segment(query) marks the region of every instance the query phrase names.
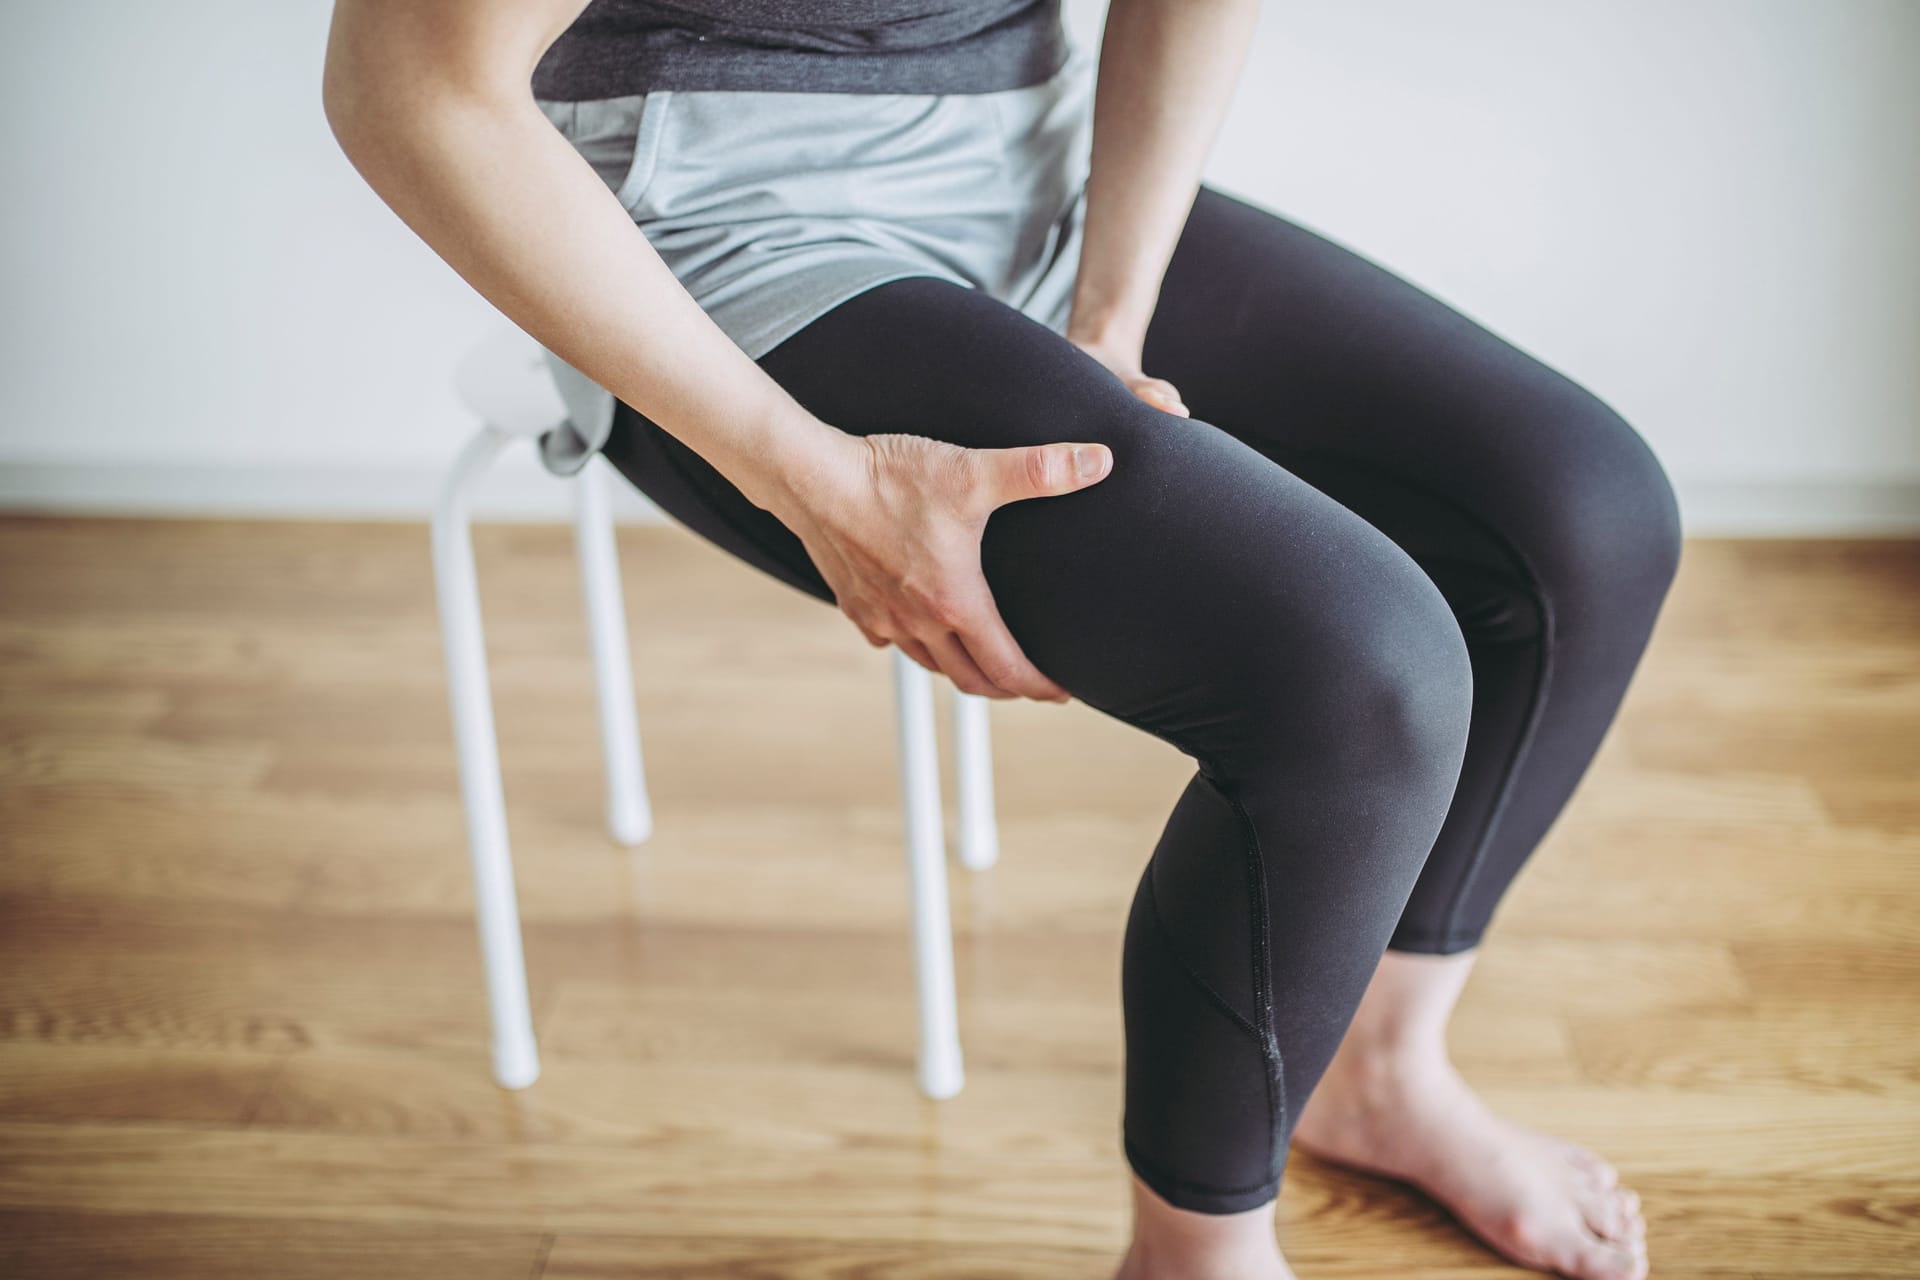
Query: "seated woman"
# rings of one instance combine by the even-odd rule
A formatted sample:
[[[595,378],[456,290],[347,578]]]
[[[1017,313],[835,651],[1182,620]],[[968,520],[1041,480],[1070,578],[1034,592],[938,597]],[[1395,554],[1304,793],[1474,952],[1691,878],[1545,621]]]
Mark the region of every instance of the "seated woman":
[[[1271,1218],[1290,1146],[1423,1187],[1507,1257],[1582,1280],[1639,1278],[1647,1268],[1639,1202],[1590,1151],[1492,1115],[1448,1063],[1446,1023],[1503,893],[1562,809],[1615,715],[1675,572],[1681,538],[1675,497],[1636,430],[1590,391],[1361,254],[1198,178],[1248,47],[1258,0],[1112,0],[1098,59],[1073,48],[1052,0],[478,0],[338,0],[327,65],[325,107],[344,149],[372,186],[456,270],[563,362],[572,425],[544,443],[549,466],[570,472],[599,451],[676,519],[974,694],[1081,701],[1172,744],[1197,766],[1139,877],[1122,956],[1127,1068],[1121,1150],[1133,1176],[1134,1238],[1120,1277],[1286,1277]]]

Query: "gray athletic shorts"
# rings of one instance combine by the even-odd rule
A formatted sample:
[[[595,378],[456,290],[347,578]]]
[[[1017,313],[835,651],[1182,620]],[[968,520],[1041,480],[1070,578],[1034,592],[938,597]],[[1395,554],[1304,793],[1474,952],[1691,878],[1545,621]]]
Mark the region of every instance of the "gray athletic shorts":
[[[1076,46],[1055,76],[1032,86],[975,94],[886,94],[674,89],[584,102],[540,101],[541,109],[609,185],[671,270],[718,326],[755,360],[845,299],[890,279],[927,274],[982,289],[1049,327],[1064,333],[1078,266],[1090,145],[1095,53]],[[607,439],[614,411],[613,396],[548,352],[570,421],[541,440],[544,464],[561,475],[576,472]]]

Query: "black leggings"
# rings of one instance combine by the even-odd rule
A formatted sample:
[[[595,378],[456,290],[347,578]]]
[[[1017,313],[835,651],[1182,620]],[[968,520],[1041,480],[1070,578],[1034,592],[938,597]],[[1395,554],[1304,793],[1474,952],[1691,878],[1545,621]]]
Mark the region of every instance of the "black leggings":
[[[1366,257],[1251,203],[1203,186],[1170,263],[1144,348],[1144,369],[1179,388],[1191,419],[1153,408],[1062,336],[983,292],[929,276],[888,281],[846,301],[762,357],[761,366],[814,415],[854,435],[904,431],[975,448],[1099,440],[1114,453],[1110,475],[1083,491],[1003,505],[985,525],[981,564],[1004,620],[1032,662],[1081,701],[1170,743],[1198,765],[1143,871],[1126,926],[1122,967],[1126,1062],[1123,1150],[1135,1173],[1172,1205],[1212,1214],[1248,1210],[1276,1197],[1295,1118],[1334,1054],[1384,948],[1447,955],[1475,946],[1508,885],[1562,808],[1613,718],[1675,572],[1681,538],[1675,497],[1656,458],[1633,428],[1594,394]],[[623,405],[605,455],[675,520],[777,578],[830,604],[834,598],[793,533],[672,436]]]

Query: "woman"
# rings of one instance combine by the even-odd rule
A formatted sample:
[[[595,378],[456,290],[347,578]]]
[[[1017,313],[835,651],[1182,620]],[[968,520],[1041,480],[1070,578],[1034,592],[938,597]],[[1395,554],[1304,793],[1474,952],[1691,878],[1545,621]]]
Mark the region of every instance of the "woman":
[[[1445,1025],[1499,899],[1584,772],[1628,685],[1677,565],[1678,511],[1660,464],[1634,430],[1594,395],[1382,267],[1271,212],[1200,184],[1201,164],[1245,57],[1258,0],[1112,0],[1097,64],[1067,45],[1055,0],[673,0],[338,0],[327,62],[325,108],[345,151],[379,194],[468,281],[559,358],[572,426],[544,441],[550,467],[571,471],[598,450],[675,517],[974,694],[1082,701],[1171,743],[1198,763],[1142,875],[1124,938],[1125,1156],[1133,1174],[1135,1227],[1120,1277],[1287,1277],[1270,1220],[1289,1145],[1421,1186],[1507,1257],[1582,1280],[1646,1274],[1639,1202],[1597,1155],[1492,1115],[1448,1064]]]

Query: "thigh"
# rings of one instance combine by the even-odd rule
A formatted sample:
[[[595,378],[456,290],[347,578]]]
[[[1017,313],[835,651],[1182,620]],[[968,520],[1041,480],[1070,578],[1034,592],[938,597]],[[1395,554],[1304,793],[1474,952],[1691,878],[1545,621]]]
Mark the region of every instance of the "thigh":
[[[1203,187],[1173,256],[1143,353],[1145,369],[1174,382],[1193,411],[1255,447],[1389,535],[1443,592],[1472,653],[1474,708],[1467,755],[1447,819],[1404,917],[1395,945],[1416,950],[1456,950],[1476,941],[1503,889],[1558,814],[1608,726],[1644,644],[1679,557],[1679,511],[1662,469],[1639,434],[1599,398],[1533,356],[1363,255],[1255,205]]]
[[[1348,707],[1354,690],[1341,687],[1379,666],[1351,660],[1356,649],[1417,665],[1459,638],[1434,635],[1436,620],[1452,630],[1442,599],[1422,571],[1378,530],[1265,454],[1209,422],[1168,414],[1137,399],[1104,367],[1052,330],[982,291],[929,276],[888,281],[850,299],[761,357],[760,365],[815,416],[853,434],[909,432],[976,448],[1097,440],[1114,451],[1114,467],[1101,483],[1068,495],[1010,503],[992,513],[982,534],[982,567],[1003,618],[1034,663],[1082,700],[1205,758],[1266,750],[1267,725],[1320,704]],[[746,543],[801,587],[820,581],[797,538],[690,450],[625,409],[609,452],[639,487],[683,505],[696,529],[726,546]],[[1271,718],[1246,712],[1271,706]]]
[[[691,448],[625,403],[619,401],[602,451],[608,462],[673,520],[746,563],[784,583],[831,605],[834,595],[806,553],[800,540],[769,512],[753,503],[728,479]]]
[[[1556,577],[1580,574],[1615,551],[1623,562],[1670,541],[1678,517],[1662,471],[1644,440],[1610,406],[1553,367],[1363,254],[1256,204],[1203,185],[1172,257],[1143,353],[1146,371],[1173,381],[1196,416],[1213,421],[1367,517],[1435,573],[1454,576],[1462,593],[1484,574],[1516,578],[1546,592]]]

